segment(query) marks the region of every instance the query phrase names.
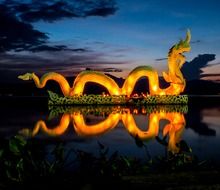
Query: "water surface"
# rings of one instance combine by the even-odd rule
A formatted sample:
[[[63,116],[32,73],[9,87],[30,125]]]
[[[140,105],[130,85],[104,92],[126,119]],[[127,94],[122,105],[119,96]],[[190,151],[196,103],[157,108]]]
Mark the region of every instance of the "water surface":
[[[1,138],[8,138],[18,133],[28,138],[33,138],[38,141],[48,143],[48,147],[55,142],[60,141],[65,143],[65,149],[75,148],[96,154],[99,148],[98,144],[99,142],[109,148],[110,152],[118,151],[122,155],[147,159],[153,158],[157,156],[164,155],[169,151],[174,153],[179,151],[178,143],[183,139],[192,150],[194,154],[198,156],[200,160],[208,160],[220,164],[220,154],[219,150],[220,138],[220,106],[205,106],[201,107],[195,106],[152,106],[144,107],[98,106],[66,107],[53,107],[29,106],[6,106],[2,107],[0,117],[1,122],[0,129],[0,134]],[[137,144],[137,139],[144,142],[146,149],[140,148]]]

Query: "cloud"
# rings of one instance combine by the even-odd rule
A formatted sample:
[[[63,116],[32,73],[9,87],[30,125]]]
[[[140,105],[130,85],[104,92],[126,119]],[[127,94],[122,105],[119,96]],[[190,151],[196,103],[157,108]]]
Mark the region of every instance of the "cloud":
[[[93,52],[81,53],[70,51],[60,51],[59,53],[55,52],[40,52],[34,53],[28,52],[21,54],[22,53],[12,54],[4,53],[0,53],[0,83],[10,82],[14,83],[15,82],[20,82],[17,78],[18,75],[28,72],[34,72],[40,75],[44,74],[47,72],[57,72],[62,74],[66,76],[73,76],[86,69],[87,68],[98,71],[105,72],[122,72],[120,66],[129,62],[123,61],[113,61],[105,58],[106,54],[97,53]],[[117,65],[118,68],[110,67],[113,65]]]
[[[66,0],[54,0],[36,1],[32,0],[26,1],[21,1],[15,0],[10,2],[6,1],[4,3],[9,5],[11,12],[14,12],[22,21],[29,22],[35,22],[41,20],[51,22],[65,18],[77,18],[82,17],[84,18],[90,16],[106,16],[114,14],[117,10],[115,1],[111,0],[70,0],[72,1]]]
[[[167,60],[167,58],[159,58],[155,59],[155,61],[160,61]]]
[[[188,80],[200,79],[202,77],[203,71],[200,69],[207,67],[209,62],[215,60],[215,54],[201,54],[203,55],[199,55],[191,61],[189,62],[187,62],[183,65],[182,70],[184,77]]]
[[[103,72],[122,72],[122,69],[114,68],[105,68],[104,67]]]
[[[33,46],[39,45],[45,42],[48,38],[46,34],[37,30],[34,29],[32,25],[18,20],[15,15],[11,15],[9,10],[7,6],[0,4],[0,21],[1,25],[0,32],[0,52],[7,51],[13,49],[17,50],[22,49],[27,49]]]
[[[189,43],[193,44],[197,43],[201,43],[201,40],[194,40],[196,41],[192,41]]]
[[[41,20],[51,22],[66,18],[85,18],[91,16],[100,16],[102,17],[114,14],[117,9],[114,0],[74,0],[70,1],[64,0],[50,0],[40,1],[30,0],[24,1],[12,0],[10,1],[6,0],[4,1],[0,1],[0,21],[1,25],[0,32],[0,52],[6,52],[11,50],[18,51],[28,50],[31,51],[56,51],[69,50],[68,47],[62,45],[58,46],[50,46],[47,44],[49,39],[48,34],[35,29],[33,27],[32,23]],[[84,51],[84,49],[72,50],[75,51]]]
[[[216,73],[212,74],[201,74],[201,77],[220,77],[220,74],[219,73]]]
[[[29,48],[29,51],[35,52],[44,51],[52,52],[56,51],[54,52],[59,51],[69,51],[80,52],[84,52],[88,51],[87,49],[83,48],[68,48],[67,46],[63,45],[56,45],[52,46],[48,45],[41,45],[37,46]]]
[[[115,68],[109,67],[111,68],[96,68],[95,71],[99,71],[107,73],[114,72],[115,73],[122,72],[122,69]],[[95,69],[87,68],[85,69],[88,70],[93,70]]]

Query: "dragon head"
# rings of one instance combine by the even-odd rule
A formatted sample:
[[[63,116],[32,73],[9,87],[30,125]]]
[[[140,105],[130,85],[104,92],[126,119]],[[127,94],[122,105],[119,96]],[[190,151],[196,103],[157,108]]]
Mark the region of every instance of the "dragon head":
[[[32,80],[33,78],[33,73],[25,73],[27,74],[19,75],[18,77],[19,79],[26,80]]]
[[[191,35],[189,30],[188,29],[185,40],[181,40],[171,48],[168,54],[168,69],[169,69],[168,73],[164,72],[163,71],[163,76],[166,82],[172,83],[171,84],[172,88],[172,92],[169,93],[178,94],[184,90],[186,83],[183,75],[180,69],[182,69],[181,68],[185,62],[186,59],[184,55],[182,54],[185,52],[189,52],[191,49],[190,45]]]

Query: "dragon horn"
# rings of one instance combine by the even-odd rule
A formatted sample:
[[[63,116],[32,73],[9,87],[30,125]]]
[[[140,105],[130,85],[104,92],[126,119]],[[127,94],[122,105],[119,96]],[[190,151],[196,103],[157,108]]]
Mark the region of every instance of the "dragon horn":
[[[186,40],[185,38],[185,43],[188,43],[188,45],[191,39],[191,34],[189,28],[187,31]]]

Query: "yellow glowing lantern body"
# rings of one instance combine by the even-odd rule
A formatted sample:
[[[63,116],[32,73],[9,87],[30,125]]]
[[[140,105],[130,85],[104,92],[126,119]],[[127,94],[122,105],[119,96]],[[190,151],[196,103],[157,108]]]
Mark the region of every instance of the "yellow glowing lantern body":
[[[106,87],[107,88],[110,95],[120,95],[121,93],[121,91],[118,86],[116,82],[111,78],[102,73],[94,71],[83,71],[78,75],[74,81],[73,87],[70,93],[70,96],[76,95],[80,95],[83,94],[84,88],[86,83],[88,82],[92,82],[97,83]]]
[[[165,89],[161,89],[159,85],[159,79],[157,71],[152,68],[148,66],[142,66],[138,67],[131,71],[121,89],[113,79],[106,75],[100,72],[92,71],[84,71],[79,74],[76,78],[72,87],[72,89],[66,79],[61,75],[57,73],[47,73],[39,79],[34,73],[27,73],[18,77],[23,80],[34,80],[37,87],[42,89],[46,84],[48,80],[53,80],[59,83],[59,84],[64,96],[68,96],[68,97],[76,95],[82,95],[84,90],[85,84],[88,82],[92,82],[97,83],[105,87],[108,91],[110,95],[127,95],[129,98],[137,81],[142,77],[148,77],[149,83],[149,87],[150,95],[179,95],[184,89],[186,84],[184,78],[180,69],[185,62],[185,57],[182,53],[190,51],[190,42],[191,36],[188,30],[187,35],[185,40],[182,40],[171,48],[168,54],[168,73],[163,72],[163,76],[166,82],[167,82],[171,85]]]

